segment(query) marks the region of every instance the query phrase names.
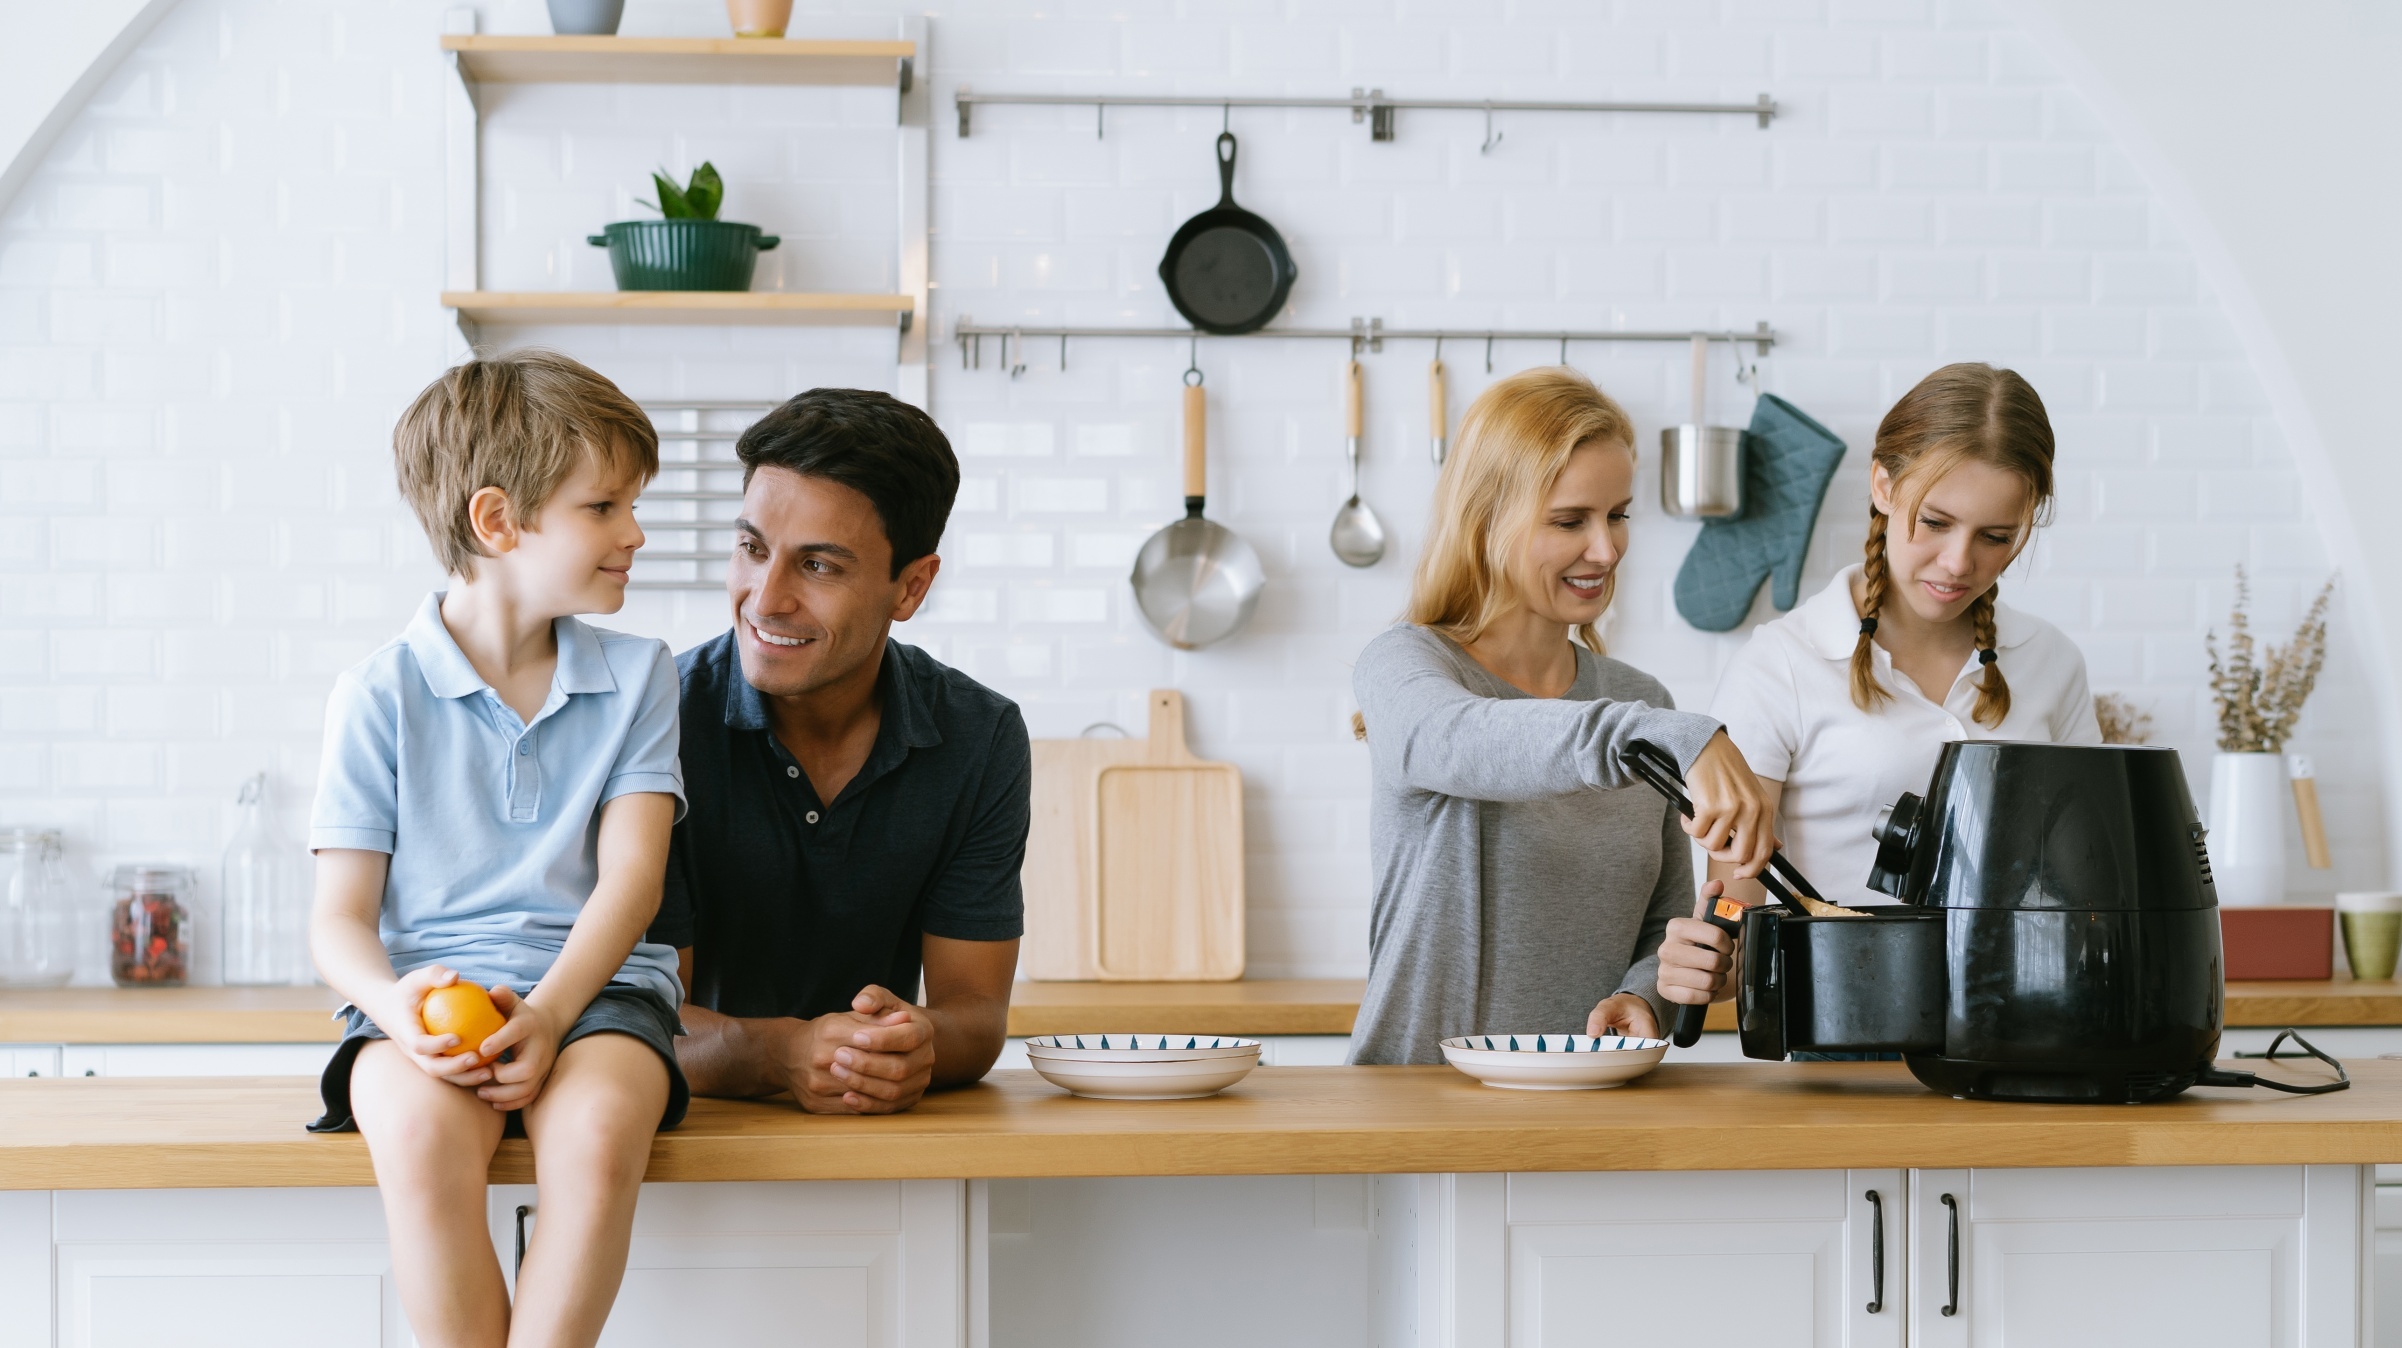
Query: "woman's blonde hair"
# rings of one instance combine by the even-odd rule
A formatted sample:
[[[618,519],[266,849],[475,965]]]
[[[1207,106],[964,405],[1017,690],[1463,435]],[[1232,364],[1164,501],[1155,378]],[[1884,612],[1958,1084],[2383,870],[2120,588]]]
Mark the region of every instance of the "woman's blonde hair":
[[[1508,376],[1486,389],[1470,404],[1434,489],[1430,531],[1414,573],[1406,620],[1438,631],[1463,645],[1475,640],[1522,598],[1514,571],[1522,566],[1523,545],[1538,523],[1543,505],[1575,448],[1596,440],[1634,450],[1633,425],[1622,407],[1581,374],[1566,367],[1543,367]],[[1587,623],[1576,628],[1578,638],[1597,654],[1602,648],[1596,628]],[[1614,571],[1603,587],[1605,609],[1616,584]]]
[[[1895,512],[1905,520],[1905,535],[1915,533],[1917,512],[1929,490],[1955,466],[1976,460],[2017,476],[2026,486],[2013,559],[2049,515],[2053,497],[2054,435],[2040,396],[2017,372],[1980,363],[1955,363],[1932,372],[1895,404],[1878,426],[1872,460],[1887,470]],[[1890,520],[1872,504],[1864,553],[1861,628],[1850,663],[1851,698],[1862,711],[1874,711],[1889,698],[1887,690],[1875,679],[1872,646],[1875,622],[1891,586],[1885,542]],[[1996,660],[1998,583],[1973,601],[1968,613],[1983,670],[1972,718],[1988,728],[1998,727],[2010,711],[2011,693]]]

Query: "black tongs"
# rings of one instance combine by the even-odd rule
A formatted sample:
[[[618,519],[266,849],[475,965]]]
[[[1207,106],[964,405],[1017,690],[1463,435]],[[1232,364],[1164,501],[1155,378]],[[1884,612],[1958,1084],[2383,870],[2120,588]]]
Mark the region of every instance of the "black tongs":
[[[1696,813],[1685,791],[1681,772],[1671,756],[1649,741],[1637,740],[1630,743],[1621,758],[1625,766],[1665,798],[1689,819]],[[1812,884],[1778,850],[1771,853],[1768,865],[1757,877],[1773,900],[1799,917],[1809,913],[1796,894],[1820,903],[1826,902]],[[1707,1013],[1707,1004],[1680,1004],[1671,1040],[1677,1047],[1689,1047],[1698,1041]],[[1742,905],[1722,897],[1703,920],[1729,933],[1730,943],[1739,936]]]

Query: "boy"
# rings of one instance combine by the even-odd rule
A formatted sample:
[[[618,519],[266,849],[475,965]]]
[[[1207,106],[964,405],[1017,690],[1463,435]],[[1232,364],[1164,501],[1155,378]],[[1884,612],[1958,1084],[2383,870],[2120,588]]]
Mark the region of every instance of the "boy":
[[[672,949],[640,941],[658,906],[671,827],[682,808],[675,665],[663,643],[591,628],[569,615],[618,611],[642,534],[632,501],[657,468],[657,436],[641,410],[612,384],[571,359],[539,351],[468,362],[445,373],[406,411],[394,433],[398,481],[452,583],[428,597],[404,633],[336,681],[309,843],[319,862],[311,947],[324,980],[348,999],[345,1037],[322,1078],[325,1113],[312,1130],[364,1132],[387,1214],[396,1282],[417,1342],[424,1345],[593,1344],[623,1278],[635,1201],[654,1131],[681,1121],[688,1095],[673,1053],[680,997]],[[485,1171],[506,1126],[519,1123],[535,1148],[540,1218],[518,1276],[513,1312],[485,1221]],[[487,985],[506,1022],[478,1045],[426,1033],[419,1012],[429,991],[465,979]]]

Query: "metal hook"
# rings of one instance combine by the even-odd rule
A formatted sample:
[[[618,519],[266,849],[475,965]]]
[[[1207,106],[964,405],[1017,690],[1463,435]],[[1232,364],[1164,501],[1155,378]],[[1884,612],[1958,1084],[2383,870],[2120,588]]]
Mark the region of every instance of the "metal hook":
[[[1013,330],[1011,335],[1016,340],[1016,358],[1014,362],[1010,361],[1006,349],[1008,342],[1004,340],[1004,362],[1008,367],[1009,377],[1014,380],[1025,372],[1024,336],[1022,331]]]
[[[1064,332],[1059,335],[1059,370],[1064,373],[1067,369],[1067,350],[1068,338]]]
[[[1436,363],[1440,363],[1442,347],[1443,336],[1439,331],[1434,338],[1434,344],[1433,359]]]
[[[1230,134],[1231,104],[1222,105],[1222,123],[1221,134]]]
[[[1190,339],[1188,351],[1188,367],[1184,374],[1184,382],[1189,386],[1200,386],[1204,381],[1204,377],[1197,364],[1197,331]]]
[[[1097,102],[1095,106],[1096,116],[1096,140],[1104,139],[1104,121],[1106,105]]]
[[[1568,365],[1568,339],[1564,334],[1559,341],[1559,354],[1557,364],[1564,367]]]
[[[1759,372],[1756,362],[1747,364],[1744,358],[1739,340],[1731,334],[1726,338],[1734,355],[1736,383],[1750,388],[1757,395],[1760,391],[1758,384]]]
[[[1488,156],[1503,139],[1503,135],[1494,130],[1494,111],[1489,104],[1484,110],[1485,122],[1485,138],[1479,149],[1480,156]]]
[[[1485,342],[1484,365],[1485,373],[1489,375],[1493,372],[1493,352],[1494,336],[1488,332]]]

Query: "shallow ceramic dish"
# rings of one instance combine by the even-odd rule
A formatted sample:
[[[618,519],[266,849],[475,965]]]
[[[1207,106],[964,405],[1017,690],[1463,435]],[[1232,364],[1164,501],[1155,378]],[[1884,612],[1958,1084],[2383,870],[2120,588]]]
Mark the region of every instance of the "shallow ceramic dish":
[[[1141,1034],[1137,1035],[1065,1035],[1032,1037],[1025,1045],[1030,1065],[1044,1079],[1076,1095],[1106,1099],[1143,1100],[1189,1099],[1210,1095],[1237,1082],[1257,1066],[1261,1051],[1260,1040],[1215,1036]]]
[[[1442,1040],[1440,1046],[1449,1064],[1490,1087],[1529,1090],[1570,1090],[1612,1088],[1650,1072],[1662,1059],[1668,1044],[1664,1039],[1609,1036],[1542,1034],[1466,1036]]]

